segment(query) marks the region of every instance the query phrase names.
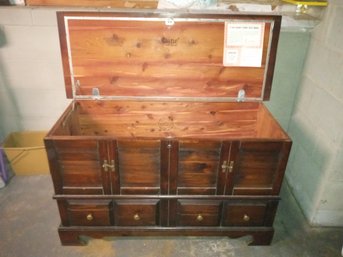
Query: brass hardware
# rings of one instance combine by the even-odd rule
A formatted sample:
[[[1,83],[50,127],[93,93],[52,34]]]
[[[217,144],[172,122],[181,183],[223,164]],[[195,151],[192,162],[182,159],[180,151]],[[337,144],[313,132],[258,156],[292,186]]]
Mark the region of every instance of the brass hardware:
[[[225,173],[227,170],[230,174],[233,170],[234,164],[234,161],[230,161],[228,165],[228,161],[224,161],[221,167],[222,168],[222,172]]]
[[[225,173],[228,166],[227,165],[227,161],[224,161],[221,167],[222,168],[222,172]]]
[[[237,102],[244,102],[246,97],[246,93],[244,89],[240,89],[238,92],[237,98]]]
[[[229,173],[231,173],[233,171],[234,161],[230,161],[228,169]]]
[[[204,218],[203,217],[201,214],[198,214],[196,218],[196,220],[200,222],[203,221]]]
[[[92,221],[94,218],[92,214],[88,214],[86,217],[86,218],[88,221]]]
[[[244,221],[248,222],[250,219],[250,217],[246,214],[244,214],[243,219]]]
[[[102,167],[103,167],[105,172],[108,172],[109,170],[110,169],[113,173],[115,170],[114,160],[111,160],[111,165],[110,163],[109,165],[107,160],[104,160]]]
[[[135,221],[139,221],[141,218],[137,212],[133,217],[133,218]]]

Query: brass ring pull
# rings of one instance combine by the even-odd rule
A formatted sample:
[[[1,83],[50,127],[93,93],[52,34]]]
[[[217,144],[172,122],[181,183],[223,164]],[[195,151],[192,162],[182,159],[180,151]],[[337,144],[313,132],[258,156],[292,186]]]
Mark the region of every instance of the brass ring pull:
[[[136,214],[134,214],[133,218],[135,221],[139,221],[141,218],[137,212]]]
[[[204,218],[203,217],[201,214],[198,214],[196,218],[196,220],[200,222],[203,221]]]
[[[88,221],[92,221],[94,218],[92,214],[88,214],[86,217],[86,218]]]
[[[247,222],[250,221],[250,217],[246,214],[244,214],[243,219],[243,220]]]

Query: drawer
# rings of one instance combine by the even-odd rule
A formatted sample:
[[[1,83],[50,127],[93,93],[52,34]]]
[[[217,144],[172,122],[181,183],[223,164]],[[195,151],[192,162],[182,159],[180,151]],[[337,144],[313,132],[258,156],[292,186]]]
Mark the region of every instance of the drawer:
[[[239,202],[229,202],[224,204],[223,218],[222,225],[227,226],[271,226],[273,222],[277,206],[277,201],[267,201],[263,202],[259,201],[257,202],[251,201],[245,202],[247,201]]]
[[[217,201],[213,200],[214,201],[200,200],[179,200],[177,207],[177,226],[219,226],[219,215],[221,208],[221,201]]]
[[[159,200],[117,200],[114,207],[115,208],[114,215],[115,224],[119,226],[154,226],[159,224]]]
[[[111,216],[112,210],[111,201],[107,200],[89,200],[85,201],[77,200],[79,201],[69,201],[67,207],[68,216],[70,225],[79,226],[107,226],[113,224]]]

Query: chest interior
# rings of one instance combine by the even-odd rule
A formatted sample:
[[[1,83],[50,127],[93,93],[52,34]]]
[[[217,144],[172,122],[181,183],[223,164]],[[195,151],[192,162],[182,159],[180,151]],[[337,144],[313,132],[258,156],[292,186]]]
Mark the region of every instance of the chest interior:
[[[107,136],[129,138],[211,138],[213,139],[256,138],[286,139],[287,135],[281,128],[263,104],[259,103],[215,103],[193,102],[160,102],[112,101],[99,101],[88,100],[76,102],[72,104],[56,125],[54,135],[77,136]]]

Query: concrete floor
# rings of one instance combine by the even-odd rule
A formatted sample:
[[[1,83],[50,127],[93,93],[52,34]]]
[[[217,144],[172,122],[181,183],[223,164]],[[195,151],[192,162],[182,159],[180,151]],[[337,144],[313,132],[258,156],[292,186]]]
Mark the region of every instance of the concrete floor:
[[[134,256],[147,257],[203,257],[207,256],[214,257],[235,256],[240,257],[265,257],[269,256],[286,257],[330,257],[341,256],[343,237],[343,228],[312,228],[308,226],[296,203],[292,197],[286,185],[284,185],[281,195],[283,199],[279,206],[276,220],[274,226],[276,230],[272,246],[246,246],[251,238],[245,237],[240,239],[188,237],[175,237],[153,238],[149,237],[119,238],[113,238],[105,240],[91,239],[87,247],[61,246],[57,232],[59,221],[58,211],[55,203],[51,198],[53,191],[50,177],[45,175],[40,176],[20,177],[14,177],[8,186],[0,190],[0,257],[40,257],[47,256],[52,257],[77,256],[96,257],[130,257]]]

